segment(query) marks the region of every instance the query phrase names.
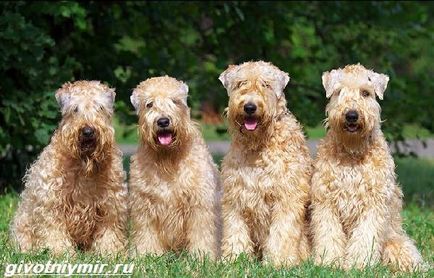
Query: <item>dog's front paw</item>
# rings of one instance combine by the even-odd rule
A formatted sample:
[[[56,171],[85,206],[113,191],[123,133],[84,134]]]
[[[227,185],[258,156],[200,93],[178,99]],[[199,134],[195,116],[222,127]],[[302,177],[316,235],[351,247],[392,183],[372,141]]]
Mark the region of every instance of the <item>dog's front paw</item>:
[[[123,239],[119,239],[114,232],[110,231],[106,231],[101,237],[96,239],[93,243],[92,247],[92,251],[95,253],[102,254],[122,254],[126,252],[125,247],[125,243]]]

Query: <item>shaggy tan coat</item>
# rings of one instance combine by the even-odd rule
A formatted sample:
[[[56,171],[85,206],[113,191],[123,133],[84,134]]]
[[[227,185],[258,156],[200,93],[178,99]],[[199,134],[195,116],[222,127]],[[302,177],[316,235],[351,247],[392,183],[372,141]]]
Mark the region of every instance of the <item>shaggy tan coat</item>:
[[[223,218],[223,233],[222,250],[224,258],[234,258],[242,252],[264,258],[266,262],[270,262],[276,265],[294,265],[307,257],[309,253],[306,226],[306,209],[309,199],[308,195],[311,170],[311,160],[301,126],[287,108],[283,90],[289,80],[288,75],[269,63],[261,62],[247,62],[237,66],[231,66],[219,77],[229,94],[229,104],[227,112],[232,140],[229,152],[224,158],[222,166],[223,198],[222,206]],[[243,107],[248,103],[253,103],[258,107],[253,118],[257,127],[252,131]]]
[[[133,104],[136,108],[139,116],[139,131],[141,139],[138,151],[131,159],[130,184],[130,205],[132,228],[132,246],[134,254],[161,254],[168,251],[176,251],[187,250],[195,255],[217,258],[219,254],[219,241],[218,232],[219,218],[218,205],[219,177],[217,168],[195,123],[190,119],[189,110],[186,101],[188,89],[185,84],[168,76],[149,79],[143,82],[135,89],[131,98]],[[170,119],[170,126],[164,130],[169,131],[172,142],[167,145],[162,145],[159,141],[159,134],[160,130],[156,123],[160,117],[166,117]]]
[[[62,109],[63,118],[50,143],[42,152],[27,172],[24,179],[25,187],[11,226],[11,238],[21,251],[36,251],[47,248],[55,254],[66,252],[74,253],[77,247],[85,251],[111,253],[122,251],[126,244],[127,196],[127,188],[124,182],[125,176],[122,166],[122,155],[114,142],[114,131],[111,125],[112,106],[115,94],[113,90],[96,81],[78,81],[74,83],[68,83],[56,92],[56,97]],[[80,129],[85,125],[94,127],[97,133],[97,141],[95,149],[91,152],[84,152],[79,143]]]
[[[413,242],[406,234],[402,227],[402,219],[400,215],[402,207],[402,193],[396,181],[395,165],[380,127],[380,107],[374,96],[376,95],[382,100],[389,78],[385,75],[365,69],[362,65],[351,65],[344,68],[324,73],[323,82],[327,96],[331,98],[326,110],[328,117],[326,121],[328,129],[325,139],[319,145],[312,181],[312,222],[313,246],[316,263],[341,265],[346,268],[372,265],[381,261],[403,270],[411,270],[422,264],[422,259]],[[345,119],[345,114],[350,110],[358,111],[359,117],[357,124],[351,126]]]

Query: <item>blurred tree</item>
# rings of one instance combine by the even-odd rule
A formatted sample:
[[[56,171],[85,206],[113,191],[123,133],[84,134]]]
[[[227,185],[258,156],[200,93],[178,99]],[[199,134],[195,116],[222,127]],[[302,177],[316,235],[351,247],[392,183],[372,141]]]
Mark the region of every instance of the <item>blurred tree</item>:
[[[315,127],[324,117],[325,98],[320,79],[322,71],[358,62],[392,77],[383,105],[383,118],[387,120],[385,129],[390,138],[400,139],[403,123],[416,123],[434,132],[433,110],[434,100],[434,84],[433,73],[434,51],[432,46],[434,41],[433,3],[421,2],[258,2],[234,2],[90,2],[86,3],[66,2],[1,2],[0,7],[0,134],[0,186],[14,181],[18,183],[26,166],[48,141],[60,115],[54,99],[54,91],[65,81],[81,79],[97,79],[106,82],[117,90],[117,114],[121,121],[128,124],[136,121],[129,100],[130,91],[141,81],[151,76],[167,74],[186,81],[190,87],[190,101],[195,117],[204,102],[221,112],[226,105],[227,96],[217,78],[227,65],[257,59],[270,61],[291,75],[291,82],[286,90],[290,108],[303,124]]]

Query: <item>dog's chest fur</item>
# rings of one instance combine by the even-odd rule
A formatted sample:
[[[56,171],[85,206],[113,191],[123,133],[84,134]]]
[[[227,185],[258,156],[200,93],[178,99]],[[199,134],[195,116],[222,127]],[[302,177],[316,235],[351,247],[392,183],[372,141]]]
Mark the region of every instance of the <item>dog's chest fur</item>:
[[[329,179],[328,198],[334,203],[344,228],[346,232],[350,231],[355,224],[359,222],[361,216],[364,212],[377,206],[387,204],[386,200],[390,199],[393,190],[391,187],[394,183],[393,171],[391,172],[387,165],[386,161],[379,161],[372,155],[367,157],[362,161],[358,162],[350,161],[333,161],[333,173],[327,178]]]
[[[243,165],[238,171],[239,178],[242,185],[242,189],[240,193],[240,202],[245,205],[245,209],[257,210],[261,211],[268,210],[272,204],[273,200],[273,187],[275,187],[272,177],[266,174],[267,170],[263,168],[252,165]]]
[[[148,194],[154,197],[152,202],[150,215],[153,219],[153,224],[159,232],[160,239],[167,249],[176,250],[182,249],[188,244],[186,237],[190,216],[196,200],[191,197],[197,195],[198,188],[194,185],[198,185],[200,181],[196,177],[193,172],[187,171],[184,169],[181,176],[171,180],[157,175],[152,178],[151,184],[158,184],[158,186],[152,187],[147,187]]]
[[[276,200],[276,192],[280,192],[279,187],[286,186],[280,180],[284,175],[283,170],[276,167],[281,161],[276,161],[277,156],[273,156],[273,162],[269,161],[267,153],[250,156],[245,156],[245,161],[239,161],[238,167],[234,169],[230,167],[230,182],[227,184],[234,184],[234,188],[229,190],[239,196],[237,197],[243,219],[249,228],[250,237],[255,243],[255,250],[260,252],[265,239],[268,235],[272,217],[271,216],[272,210]]]
[[[58,216],[66,226],[66,229],[72,240],[76,243],[78,247],[85,250],[89,248],[92,243],[98,225],[102,220],[104,216],[104,211],[102,207],[101,199],[105,197],[101,195],[101,190],[97,190],[97,181],[91,178],[86,178],[71,174],[67,176],[62,188],[57,193],[59,196],[59,201],[56,206],[57,206]]]

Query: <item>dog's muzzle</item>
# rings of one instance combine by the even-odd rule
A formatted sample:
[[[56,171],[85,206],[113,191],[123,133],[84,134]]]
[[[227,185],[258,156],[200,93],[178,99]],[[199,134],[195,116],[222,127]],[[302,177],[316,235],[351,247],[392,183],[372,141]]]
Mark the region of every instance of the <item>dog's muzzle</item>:
[[[255,115],[255,114],[257,110],[257,105],[251,102],[249,102],[245,104],[243,108],[245,113],[243,124],[244,128],[248,131],[252,131],[256,130],[258,123],[258,119]]]
[[[173,143],[174,139],[174,132],[170,129],[171,121],[168,117],[160,117],[156,122],[156,123],[158,127],[157,136],[156,140],[159,145],[164,146],[169,146]]]
[[[96,147],[96,133],[95,129],[89,126],[84,126],[84,127],[80,129],[80,133],[79,138],[80,148],[82,152],[86,152],[93,151]]]
[[[356,132],[360,129],[360,125],[358,124],[359,116],[358,112],[355,110],[351,110],[345,113],[345,120],[344,129],[349,132],[352,133]]]

